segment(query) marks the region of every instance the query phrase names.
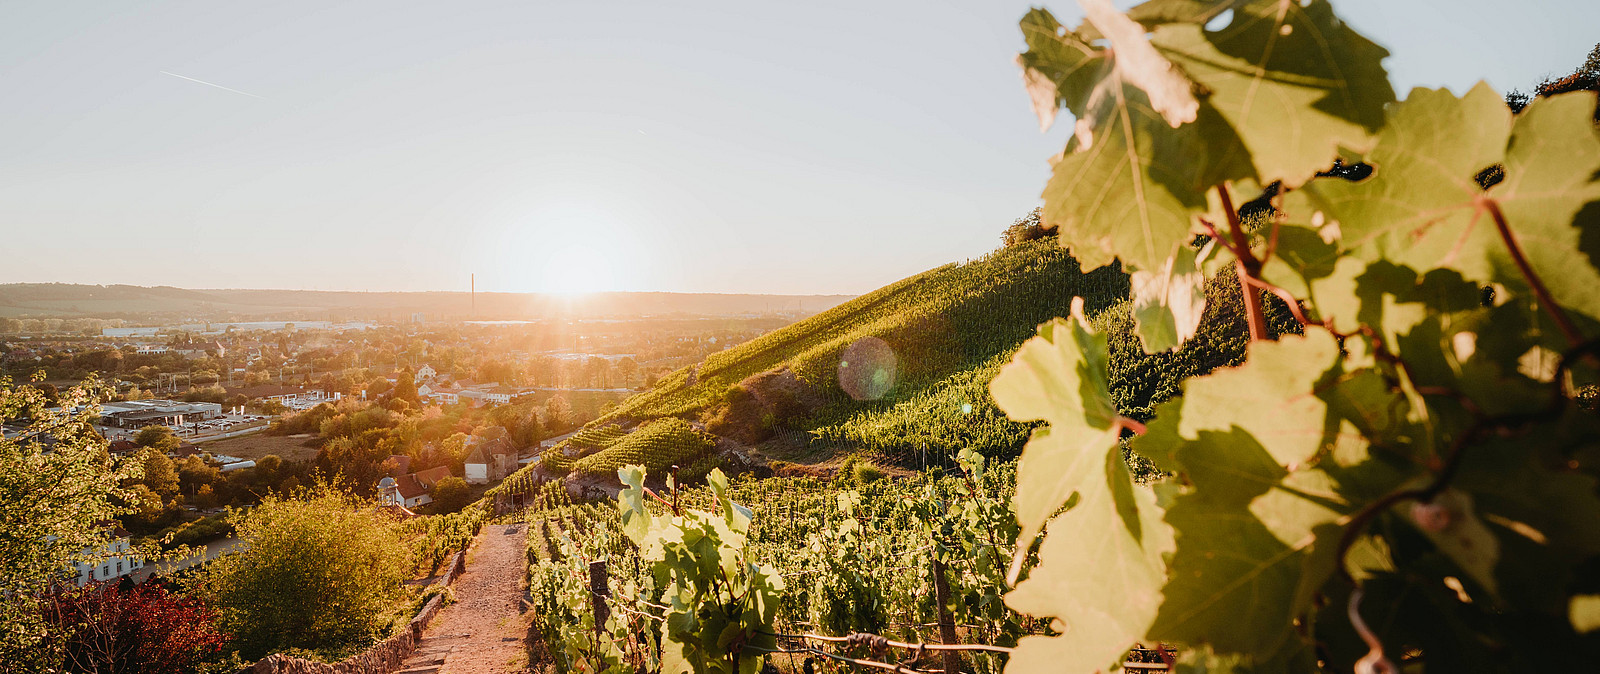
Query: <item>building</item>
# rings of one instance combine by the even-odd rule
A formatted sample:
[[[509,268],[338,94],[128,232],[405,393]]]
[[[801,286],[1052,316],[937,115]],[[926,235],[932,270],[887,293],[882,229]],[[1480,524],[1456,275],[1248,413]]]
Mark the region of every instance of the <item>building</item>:
[[[211,356],[222,357],[226,355],[226,348],[219,340],[209,342],[192,342],[176,345],[171,349],[185,358],[193,359]]]
[[[437,371],[427,364],[424,364],[415,374],[415,381],[430,381],[437,377]]]
[[[106,523],[110,540],[97,551],[85,551],[87,556],[98,563],[92,565],[87,562],[77,562],[76,584],[82,586],[94,581],[105,581],[130,575],[144,567],[144,560],[132,551],[129,533],[113,523]]]
[[[431,491],[441,479],[451,476],[448,467],[442,466],[397,477],[384,477],[379,483],[380,498],[386,504],[398,505],[408,509],[427,504],[432,502]]]
[[[155,399],[104,403],[100,407],[101,425],[121,428],[140,428],[151,425],[161,425],[174,427],[222,416],[222,407],[219,403],[197,402],[185,402],[169,400]]]
[[[465,481],[470,484],[486,484],[503,479],[517,469],[517,453],[507,438],[501,437],[490,440],[480,440],[475,437],[470,441],[475,441],[471,452],[465,460]]]

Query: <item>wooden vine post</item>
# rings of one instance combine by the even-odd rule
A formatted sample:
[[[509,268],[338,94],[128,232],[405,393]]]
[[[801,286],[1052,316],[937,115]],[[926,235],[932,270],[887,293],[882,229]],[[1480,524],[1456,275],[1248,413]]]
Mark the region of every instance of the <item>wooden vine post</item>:
[[[605,629],[605,624],[610,615],[609,607],[606,601],[610,596],[606,563],[602,561],[595,561],[590,563],[589,568],[591,599],[595,621],[595,629],[597,634],[603,633]]]
[[[938,622],[940,642],[945,645],[954,645],[958,644],[954,621],[948,607],[950,595],[943,563],[935,553],[932,567],[938,614]],[[957,674],[961,667],[960,655],[954,650],[941,650],[944,674]]]

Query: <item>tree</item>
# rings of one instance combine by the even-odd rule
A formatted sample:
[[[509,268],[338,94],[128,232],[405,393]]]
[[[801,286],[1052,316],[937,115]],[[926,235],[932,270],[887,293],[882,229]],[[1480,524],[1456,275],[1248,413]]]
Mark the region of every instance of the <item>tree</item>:
[[[49,581],[107,541],[104,522],[129,511],[130,492],[122,482],[139,476],[139,462],[112,459],[106,451],[104,441],[90,426],[91,403],[107,398],[111,392],[94,378],[65,392],[62,406],[52,411],[42,391],[29,387],[13,387],[9,378],[0,377],[0,423],[8,424],[8,433],[0,439],[0,568],[5,570],[0,582],[0,662],[15,663],[19,670],[39,661],[39,647],[45,632],[35,594]]]
[[[446,514],[456,512],[460,510],[471,502],[471,488],[462,478],[451,476],[442,479],[437,482],[433,490],[433,512],[437,514]]]
[[[247,658],[289,648],[335,649],[363,643],[378,636],[384,614],[401,595],[401,587],[410,570],[409,552],[390,519],[372,504],[323,483],[310,488],[294,498],[272,494],[250,511],[233,513],[229,519],[243,544],[241,552],[222,557],[208,565],[195,582],[194,590],[219,611],[223,628],[236,635],[236,643]]]
[[[44,651],[53,664],[71,672],[94,672],[98,674],[186,674],[222,647],[226,637],[215,628],[216,613],[198,599],[168,590],[157,582],[149,581],[124,589],[117,583],[92,583],[82,588],[58,584],[44,598],[44,615],[51,636]]]
[[[419,405],[420,403],[412,371],[408,368],[399,372],[393,387],[388,394],[392,399],[405,401],[413,406]]]
[[[176,450],[181,443],[170,427],[153,425],[144,427],[135,435],[134,443],[142,447],[150,448],[162,453],[168,453]]]
[[[617,373],[622,379],[621,385],[625,386],[631,386],[634,378],[638,373],[639,369],[638,363],[632,356],[619,359],[615,365],[615,369]]]
[[[558,433],[568,429],[573,423],[573,411],[571,406],[564,397],[557,394],[551,396],[546,402],[545,409],[544,422],[549,431],[553,433]]]
[[[143,474],[139,481],[161,497],[166,502],[178,493],[179,481],[179,473],[175,468],[172,460],[160,451],[150,448],[140,451],[139,458],[143,468]]]

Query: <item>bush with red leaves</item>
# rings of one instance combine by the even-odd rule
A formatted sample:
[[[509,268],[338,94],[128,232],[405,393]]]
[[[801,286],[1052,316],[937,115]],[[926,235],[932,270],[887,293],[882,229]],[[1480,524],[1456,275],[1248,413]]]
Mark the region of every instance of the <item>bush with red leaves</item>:
[[[44,597],[43,612],[53,637],[50,644],[64,671],[103,674],[188,674],[220,649],[227,638],[215,628],[216,613],[198,599],[169,590],[157,582],[147,582],[137,585],[98,582],[84,587],[59,586]]]

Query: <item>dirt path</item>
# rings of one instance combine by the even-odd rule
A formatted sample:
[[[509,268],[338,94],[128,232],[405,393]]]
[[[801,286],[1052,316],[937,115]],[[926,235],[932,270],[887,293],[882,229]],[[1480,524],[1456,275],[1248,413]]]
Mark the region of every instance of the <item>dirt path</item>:
[[[519,524],[484,526],[467,557],[466,571],[453,585],[456,602],[440,611],[424,635],[415,653],[401,668],[402,674],[506,674],[526,672],[526,653],[523,641],[526,630],[520,617],[525,548],[525,526]]]

